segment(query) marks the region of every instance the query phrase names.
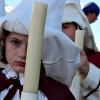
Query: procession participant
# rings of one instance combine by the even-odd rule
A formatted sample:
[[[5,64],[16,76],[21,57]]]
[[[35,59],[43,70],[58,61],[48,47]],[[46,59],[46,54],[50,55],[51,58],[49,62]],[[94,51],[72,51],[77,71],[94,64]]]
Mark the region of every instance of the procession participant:
[[[93,2],[91,2],[87,3],[84,7],[83,10],[88,19],[89,23],[92,23],[96,21],[98,16],[100,12],[100,7],[99,9],[98,5]]]
[[[100,52],[98,52],[98,50],[95,44],[93,34],[87,19],[85,15],[82,10],[81,11],[79,7],[78,11],[82,14],[79,15],[77,14],[78,17],[80,17],[80,20],[76,20],[79,18],[75,19],[70,19],[73,17],[69,17],[72,15],[68,16],[70,15],[63,15],[65,16],[62,17],[65,18],[63,17],[66,16],[67,19],[68,17],[68,22],[74,22],[78,24],[79,24],[79,28],[82,28],[80,29],[85,30],[84,46],[84,51],[86,52],[89,62],[93,63],[93,64],[99,68],[100,68],[100,62],[99,64],[100,60],[99,58],[100,56]],[[81,23],[83,24],[80,24]],[[74,35],[75,37],[75,34]],[[97,58],[99,59],[96,59]]]
[[[15,99],[19,100],[23,84],[24,79],[24,75],[26,55],[29,29],[31,12],[33,0],[23,0],[15,9],[5,16],[1,18],[0,19],[0,34],[4,36],[4,47],[3,54],[5,54],[6,55],[2,57],[4,58],[1,60],[8,64],[7,65],[5,69],[0,74],[0,81],[1,79],[0,86],[0,99],[3,100],[15,100]],[[67,84],[68,84],[69,87],[71,84],[72,79],[80,63],[79,49],[78,48],[72,41],[61,32],[61,27],[63,10],[64,6],[65,0],[59,0],[59,2],[56,0],[49,1],[45,0],[36,0],[42,2],[49,4],[48,5],[48,9],[46,21],[46,26],[44,34],[43,53],[42,58],[42,62],[44,66],[46,69],[46,74],[50,77],[58,78],[60,82]],[[54,100],[74,100],[74,97],[66,86],[50,78],[46,78],[42,67],[41,69],[40,78],[40,82],[38,94],[38,100],[49,100],[47,99]],[[52,72],[50,74],[49,70],[50,71]],[[57,16],[59,17],[57,20]],[[66,42],[65,43],[65,44],[62,43]],[[63,75],[60,74],[63,73]]]
[[[88,21],[90,22],[88,23],[92,23],[96,21],[98,16],[100,12],[100,7],[99,9],[98,5],[93,2],[90,2],[84,6],[83,11],[87,17]],[[93,53],[90,55],[88,55],[88,60],[92,62],[94,62],[94,63],[97,67],[98,65],[100,69],[100,67],[99,61],[100,61],[99,59],[95,60],[93,60],[99,57],[97,56],[100,56],[99,52],[95,52],[95,54]]]
[[[89,24],[86,17],[82,11],[80,6],[80,2],[77,0],[72,0],[68,1],[66,0],[66,3],[63,16],[62,25],[62,30],[66,36],[67,35],[74,43],[75,41],[75,34],[76,30],[84,30],[85,32],[85,38],[84,49],[86,46],[87,50],[89,50],[88,49],[92,51],[93,50],[94,52],[95,48],[92,34],[91,28],[90,30]],[[82,88],[81,92],[84,98],[86,98],[88,100],[98,100],[99,98],[100,82],[100,69],[96,68],[96,66],[90,63],[89,65],[88,60],[84,51],[81,50],[80,54],[81,56],[81,64],[79,68],[79,70],[83,77],[82,81],[81,90]],[[91,43],[93,45],[88,45]],[[81,96],[80,100],[82,99],[83,100]],[[87,51],[85,52],[88,53]],[[84,50],[86,50],[85,48]]]

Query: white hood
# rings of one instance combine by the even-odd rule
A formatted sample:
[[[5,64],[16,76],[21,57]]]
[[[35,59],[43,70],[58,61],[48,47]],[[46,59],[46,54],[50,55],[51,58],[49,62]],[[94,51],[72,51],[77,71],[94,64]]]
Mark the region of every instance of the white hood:
[[[80,5],[80,1],[78,0],[66,0],[66,2],[64,10],[63,18],[62,23],[67,23],[74,22],[78,24],[81,28],[83,30],[85,30],[85,41],[84,42],[86,43],[84,43],[86,47],[94,50],[97,50],[95,45],[94,40],[93,34],[89,24],[88,20],[86,16],[82,10]]]
[[[65,35],[65,34],[61,32],[62,26],[62,18],[65,2],[65,0],[28,0],[22,0],[22,1],[15,9],[5,16],[1,18],[0,19],[0,34],[2,34],[2,28],[3,28],[11,32],[15,32],[21,34],[28,35],[29,30],[31,13],[32,7],[33,2],[36,1],[43,2],[48,4],[47,16],[46,20],[44,37],[43,46],[42,56],[42,60],[46,70],[46,75],[52,77],[53,77],[57,80],[69,86],[71,85],[72,79],[80,63],[80,56],[78,47],[66,36]]]

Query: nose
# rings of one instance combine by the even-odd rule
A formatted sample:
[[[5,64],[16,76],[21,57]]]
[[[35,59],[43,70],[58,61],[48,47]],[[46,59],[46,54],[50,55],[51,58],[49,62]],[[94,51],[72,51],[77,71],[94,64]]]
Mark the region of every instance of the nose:
[[[27,47],[28,46],[24,45],[20,47],[19,52],[19,57],[23,58],[21,59],[26,59]]]

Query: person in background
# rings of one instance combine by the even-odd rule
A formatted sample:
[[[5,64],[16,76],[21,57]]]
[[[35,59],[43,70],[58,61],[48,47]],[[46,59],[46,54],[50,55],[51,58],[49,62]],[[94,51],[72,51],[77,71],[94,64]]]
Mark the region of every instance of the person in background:
[[[84,48],[84,52],[82,49],[80,53],[81,57],[81,63],[79,67],[79,70],[82,76],[81,92],[80,99],[81,100],[87,99],[88,100],[99,100],[100,83],[100,69],[99,69],[100,67],[100,63],[99,66],[97,63],[95,64],[94,61],[91,61],[91,63],[88,62],[88,57],[87,59],[86,53],[90,53],[90,55],[95,54],[97,53],[92,53],[96,50],[98,50],[95,47],[94,41],[92,36],[92,32],[89,26],[89,25],[88,21],[86,17],[81,9],[79,0],[70,0],[68,1],[66,0],[66,3],[63,16],[62,25],[62,29],[63,33],[69,37],[74,43],[75,41],[75,34],[76,30],[84,30],[85,32],[84,45],[83,50]],[[90,58],[94,59],[95,61],[95,58],[91,56]],[[98,60],[100,57],[100,56],[98,56]],[[98,65],[98,66],[96,66],[94,65]],[[98,53],[100,54],[99,51]],[[100,62],[99,60],[98,62]],[[97,67],[98,67],[99,67],[98,69]]]
[[[89,23],[92,23],[96,21],[98,16],[100,12],[100,7],[99,9],[98,5],[93,2],[89,2],[91,3],[86,4],[83,9],[84,12],[88,19]]]

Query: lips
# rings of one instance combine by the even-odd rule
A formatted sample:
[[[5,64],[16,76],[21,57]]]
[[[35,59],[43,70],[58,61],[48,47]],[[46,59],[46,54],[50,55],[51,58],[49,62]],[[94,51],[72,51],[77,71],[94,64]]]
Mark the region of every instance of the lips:
[[[19,67],[20,66],[24,67],[25,66],[25,62],[21,62],[17,61],[16,63]]]

